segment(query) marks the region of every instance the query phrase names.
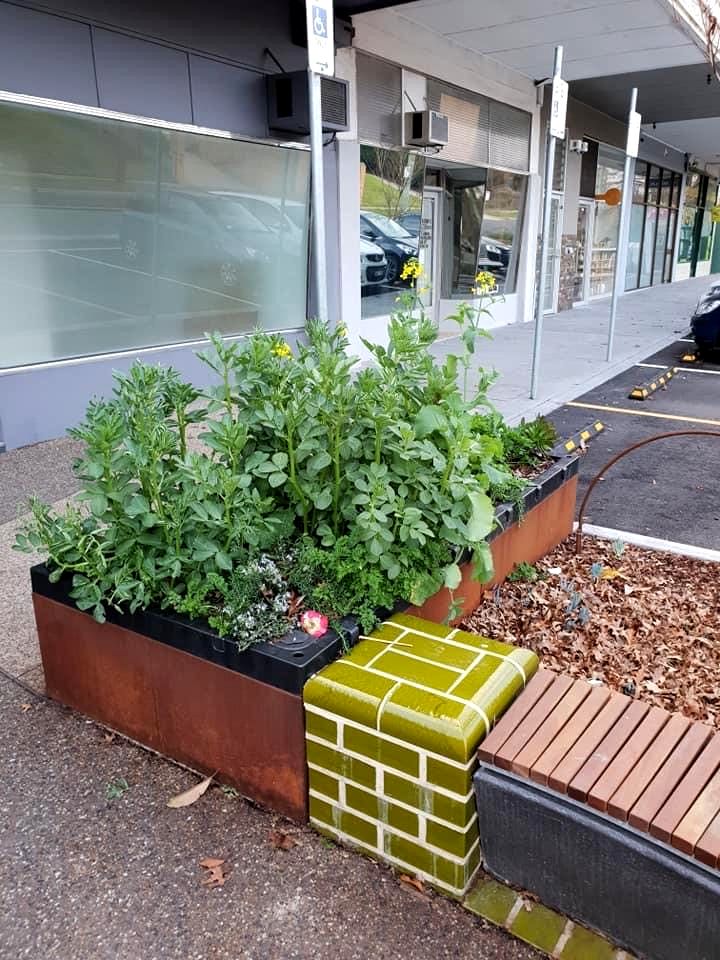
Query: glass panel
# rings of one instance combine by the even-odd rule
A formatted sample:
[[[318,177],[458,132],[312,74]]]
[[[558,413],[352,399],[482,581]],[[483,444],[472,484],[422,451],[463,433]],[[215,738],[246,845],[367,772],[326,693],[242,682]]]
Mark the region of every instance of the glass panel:
[[[395,309],[398,293],[408,283],[400,278],[407,261],[418,257],[425,169],[425,158],[416,153],[405,150],[391,150],[363,145],[361,149],[360,181],[361,185],[360,241],[361,315],[365,317],[387,316]]]
[[[585,298],[585,284],[587,239],[589,212],[588,204],[581,203],[578,207],[578,214],[576,240],[576,266],[573,284],[573,303],[582,302]]]
[[[499,291],[507,294],[515,292],[522,234],[527,178],[522,175],[489,170],[487,176],[482,223],[480,254],[477,267],[492,272],[496,279]]]
[[[489,253],[481,240],[481,236],[486,185],[485,181],[486,171],[480,170],[463,172],[463,180],[456,179],[454,170],[452,178],[448,177],[448,189],[450,197],[450,218],[452,226],[452,268],[450,297],[466,298],[470,297],[475,283],[475,277],[479,269],[489,269],[491,263],[498,263],[494,254],[491,262]]]
[[[669,226],[666,241],[666,254],[664,274],[663,278],[664,282],[670,282],[672,277],[672,267],[675,238],[675,234],[677,219],[677,211],[671,210],[669,216]]]
[[[599,201],[596,206],[591,267],[590,293],[591,297],[607,295],[612,291],[613,278],[616,256],[620,206],[611,206]]]
[[[663,170],[662,175],[660,197],[660,205],[666,207],[670,206],[670,202],[672,187],[673,176],[670,170]]]
[[[553,191],[558,192],[563,192],[565,185],[566,159],[566,147],[567,139],[555,139],[555,151],[553,175]]]
[[[660,208],[658,212],[658,217],[655,244],[654,263],[652,283],[654,284],[661,283],[666,250],[669,210]]]
[[[671,205],[676,208],[679,206],[682,182],[682,175],[677,173],[672,173],[672,186]]]
[[[639,286],[644,287],[649,285],[651,281],[653,263],[654,259],[654,249],[655,230],[657,219],[657,208],[649,206],[646,209],[646,215],[644,229]]]
[[[709,260],[711,255],[713,226],[710,210],[706,210],[702,212],[702,219],[698,252],[698,262]]]
[[[599,148],[596,181],[596,197],[606,194],[607,190],[616,189],[622,192],[624,163],[624,154],[617,150],[601,144]]]
[[[656,166],[649,166],[647,201],[650,204],[657,204],[659,197],[661,177],[661,170]]]
[[[645,196],[647,176],[647,164],[642,161],[636,161],[633,185],[633,202],[642,203],[645,201]]]
[[[678,259],[678,263],[688,263],[692,262],[695,223],[697,208],[686,203],[682,207]]]
[[[701,179],[700,175],[697,173],[691,173],[687,175],[686,194],[685,199],[686,205],[696,206],[698,202]]]
[[[141,125],[3,103],[0,107],[0,274],[4,311],[0,320],[1,366],[5,367],[197,339],[210,329],[233,334],[252,330],[257,324],[273,329],[304,326],[306,297],[309,154],[303,151],[165,130]]]
[[[633,204],[631,212],[626,267],[625,290],[632,290],[637,288],[642,243],[645,208],[644,204]]]

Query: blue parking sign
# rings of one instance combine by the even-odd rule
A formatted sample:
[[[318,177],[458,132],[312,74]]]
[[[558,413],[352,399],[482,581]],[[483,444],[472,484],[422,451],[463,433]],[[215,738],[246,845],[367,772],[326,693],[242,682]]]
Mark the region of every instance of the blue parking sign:
[[[327,11],[323,8],[317,5],[313,5],[312,17],[313,23],[313,32],[316,36],[325,38],[327,35]]]

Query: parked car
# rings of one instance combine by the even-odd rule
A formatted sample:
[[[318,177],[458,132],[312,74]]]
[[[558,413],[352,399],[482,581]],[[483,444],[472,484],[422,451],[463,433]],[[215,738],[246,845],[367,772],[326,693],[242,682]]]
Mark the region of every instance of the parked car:
[[[255,300],[272,280],[273,269],[281,256],[285,258],[301,257],[302,232],[288,221],[280,224],[278,211],[268,204],[261,206],[255,201],[256,210],[252,212],[244,198],[236,195],[177,189],[169,189],[161,192],[157,202],[154,194],[139,194],[131,199],[123,214],[121,225],[121,246],[125,259],[137,269],[214,290],[232,292],[250,300]]]
[[[420,212],[408,212],[397,217],[397,222],[414,237],[418,237],[420,232],[422,218]]]
[[[398,280],[406,262],[418,256],[418,241],[403,226],[386,216],[375,212],[361,211],[360,220],[360,229],[361,237],[371,241],[379,246],[384,251],[387,261],[386,282],[393,283]]]
[[[374,243],[361,237],[360,242],[360,257],[361,287],[365,288],[385,282],[387,271],[387,260],[383,249]]]
[[[702,297],[696,307],[691,320],[691,332],[697,346],[697,351],[700,356],[706,356],[720,350],[720,284],[713,284]]]

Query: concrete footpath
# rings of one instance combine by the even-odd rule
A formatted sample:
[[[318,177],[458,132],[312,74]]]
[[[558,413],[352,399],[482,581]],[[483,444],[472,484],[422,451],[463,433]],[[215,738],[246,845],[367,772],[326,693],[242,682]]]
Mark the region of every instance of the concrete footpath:
[[[481,340],[477,350],[478,363],[487,369],[495,369],[501,375],[490,391],[490,398],[502,414],[513,422],[547,413],[565,402],[603,382],[683,336],[689,325],[689,319],[699,298],[712,282],[713,277],[703,277],[650,288],[625,295],[619,301],[612,363],[607,363],[606,356],[610,303],[609,299],[602,299],[544,318],[538,397],[534,401],[529,398],[534,323],[513,324],[492,331],[492,340]],[[440,356],[457,349],[451,337],[440,342],[435,349]]]

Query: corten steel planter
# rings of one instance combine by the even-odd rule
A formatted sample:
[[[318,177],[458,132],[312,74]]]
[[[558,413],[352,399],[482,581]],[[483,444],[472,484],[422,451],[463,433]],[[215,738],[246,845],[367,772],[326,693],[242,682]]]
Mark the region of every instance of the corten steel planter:
[[[472,578],[472,564],[462,564],[463,578],[461,584],[454,592],[456,598],[462,601],[462,610],[455,620],[460,620],[478,607],[484,593],[503,582],[516,565],[521,562],[534,563],[568,537],[572,533],[577,491],[579,460],[577,456],[561,457],[534,480],[524,493],[525,508],[520,512],[512,504],[502,504],[495,510],[499,525],[490,537],[494,568],[494,578],[488,583],[481,583]],[[442,589],[418,607],[410,607],[406,612],[437,622],[444,622],[451,604],[451,597],[448,589]]]
[[[307,820],[307,777],[302,690],[305,680],[339,655],[343,643],[333,631],[318,640],[297,631],[275,644],[260,644],[241,654],[234,644],[222,642],[206,625],[151,610],[128,616],[108,610],[108,622],[101,624],[75,607],[69,596],[69,579],[52,584],[44,565],[32,568],[33,601],[48,696],[169,757],[209,773],[216,773],[221,781],[235,786],[242,794],[298,821]],[[357,638],[358,629],[348,622],[351,643]]]

